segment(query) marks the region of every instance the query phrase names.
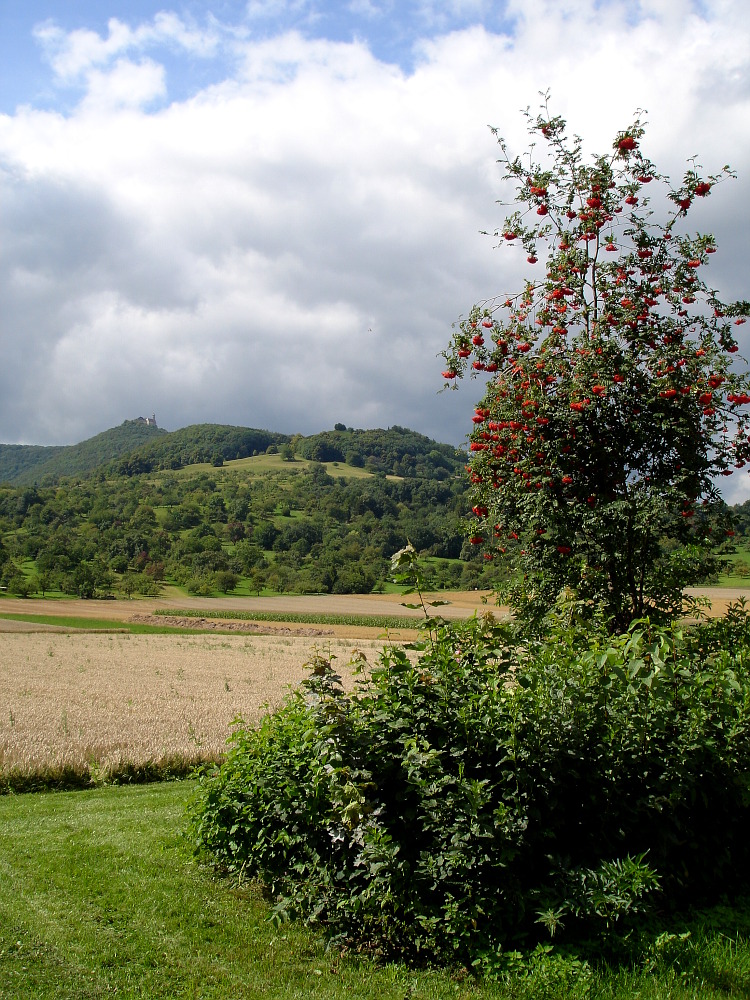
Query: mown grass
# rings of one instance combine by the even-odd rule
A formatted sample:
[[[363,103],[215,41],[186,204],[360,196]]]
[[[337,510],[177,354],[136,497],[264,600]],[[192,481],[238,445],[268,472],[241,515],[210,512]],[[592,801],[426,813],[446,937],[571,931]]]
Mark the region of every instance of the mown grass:
[[[53,625],[72,630],[78,629],[88,631],[101,631],[138,634],[201,634],[207,630],[195,629],[189,629],[181,627],[143,624],[111,619],[100,619],[70,616],[23,614],[4,614],[0,606],[0,616],[7,620],[39,624]],[[199,617],[209,617],[205,613]]]
[[[747,568],[750,564],[750,548],[745,541],[741,540],[737,545],[725,564],[725,572],[719,574],[716,585],[724,587],[728,586],[741,588],[746,587],[750,596],[750,577],[747,572]],[[736,572],[737,565],[741,566],[745,564],[745,574]]]
[[[270,472],[289,476],[309,471],[313,467],[323,466],[327,474],[335,478],[340,477],[355,479],[375,478],[375,473],[366,469],[349,465],[344,462],[330,462],[320,463],[296,456],[293,461],[287,461],[279,454],[264,454],[226,461],[220,466],[214,466],[209,463],[196,463],[168,473],[169,477],[188,478],[197,474],[207,474],[216,480],[228,473],[239,472],[247,476],[264,475]],[[153,480],[157,482],[160,477],[158,473],[153,475]],[[401,478],[388,474],[387,479],[396,479]]]
[[[596,970],[573,963],[539,963],[524,975],[502,982],[478,982],[464,970],[413,970],[397,965],[379,966],[365,959],[328,952],[309,932],[295,924],[276,928],[268,921],[269,908],[257,886],[216,879],[193,860],[190,845],[183,837],[185,807],[194,790],[192,781],[127,788],[0,798],[0,999],[91,1000],[114,995],[124,998],[201,998],[205,1000],[269,997],[280,999],[357,997],[366,1000],[443,1000],[449,998],[556,1000],[582,997],[605,1000],[709,1000],[750,995],[749,911],[716,911],[712,922],[687,926],[663,928],[669,932],[633,970]],[[744,937],[736,933],[741,920]]]

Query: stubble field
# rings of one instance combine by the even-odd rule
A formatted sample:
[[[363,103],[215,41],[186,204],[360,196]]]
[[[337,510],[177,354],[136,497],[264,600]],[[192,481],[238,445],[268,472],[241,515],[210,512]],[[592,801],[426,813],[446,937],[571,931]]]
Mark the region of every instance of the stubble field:
[[[117,623],[142,619],[158,609],[166,613],[181,608],[211,612],[228,610],[393,615],[419,615],[404,608],[398,595],[292,597],[267,599],[199,600],[181,596],[139,601],[3,600],[0,609],[0,789],[9,775],[55,775],[67,768],[95,780],[145,765],[214,760],[222,754],[236,717],[255,724],[269,708],[277,707],[289,689],[306,677],[305,665],[316,652],[332,657],[347,686],[354,682],[348,664],[355,647],[374,663],[385,641],[382,628],[335,626],[307,629],[264,623],[259,634],[146,635],[89,632],[54,626],[14,622],[2,617],[8,614],[103,619]],[[483,605],[478,594],[452,594],[446,612],[453,617],[465,617]],[[417,634],[410,629],[391,633],[389,641],[402,641]],[[216,622],[222,629],[232,629],[232,623]],[[234,627],[255,627],[234,622]]]
[[[92,775],[116,772],[125,764],[157,763],[176,758],[192,761],[217,758],[223,751],[233,722],[238,716],[253,724],[269,708],[279,704],[291,686],[299,683],[306,674],[304,664],[318,651],[331,656],[349,685],[353,678],[347,667],[353,648],[361,649],[372,663],[376,658],[383,641],[365,639],[220,635],[134,635],[42,631],[33,633],[7,632],[0,637],[0,774],[29,774],[87,768]]]
[[[58,773],[67,768],[90,776],[93,781],[137,767],[175,761],[187,764],[221,757],[234,720],[240,717],[252,725],[281,702],[288,690],[306,677],[305,665],[316,652],[332,657],[347,686],[354,683],[348,664],[354,649],[360,649],[373,664],[386,640],[379,628],[332,626],[309,630],[264,624],[264,634],[141,635],[124,632],[98,633],[44,625],[29,625],[2,619],[2,614],[36,613],[110,619],[114,625],[155,611],[190,607],[206,611],[233,608],[246,611],[261,610],[398,614],[406,613],[397,594],[342,598],[320,597],[200,602],[196,600],[116,601],[2,601],[0,619],[0,789],[10,776]],[[463,617],[485,609],[482,593],[448,594],[450,604],[439,610],[451,617]],[[722,613],[728,601],[738,599],[740,591],[713,590],[713,613]],[[388,641],[403,641],[417,634],[407,629],[390,633]]]

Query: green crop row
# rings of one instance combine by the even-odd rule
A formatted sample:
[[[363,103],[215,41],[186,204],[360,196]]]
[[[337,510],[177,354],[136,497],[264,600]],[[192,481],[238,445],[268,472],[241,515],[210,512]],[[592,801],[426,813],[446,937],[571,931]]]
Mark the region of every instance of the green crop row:
[[[153,615],[161,616],[195,618],[205,618],[250,621],[287,622],[301,624],[336,625],[370,627],[383,629],[400,628],[415,628],[420,620],[406,616],[329,613],[324,614],[296,612],[243,612],[231,610],[221,611],[157,609]]]

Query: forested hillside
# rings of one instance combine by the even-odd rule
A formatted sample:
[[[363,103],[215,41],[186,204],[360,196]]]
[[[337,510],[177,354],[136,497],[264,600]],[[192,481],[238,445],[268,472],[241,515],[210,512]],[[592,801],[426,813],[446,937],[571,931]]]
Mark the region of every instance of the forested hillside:
[[[86,597],[111,593],[156,594],[169,581],[194,594],[282,592],[317,593],[369,592],[389,583],[389,557],[409,541],[427,558],[433,587],[489,587],[499,581],[497,563],[485,560],[465,536],[471,513],[464,453],[407,429],[354,430],[338,424],[334,430],[307,437],[222,425],[196,425],[169,433],[136,421],[131,421],[26,468],[21,481],[36,473],[29,485],[17,482],[0,486],[0,585],[4,593],[31,594],[58,592]],[[750,504],[735,509],[737,540],[750,531]],[[742,551],[733,564],[738,574],[750,569]],[[75,474],[58,475],[55,469],[81,469]]]
[[[110,475],[136,475],[143,472],[183,468],[187,466],[205,463],[221,466],[223,462],[249,457],[264,452],[269,448],[276,448],[290,440],[288,435],[263,430],[226,425],[197,424],[169,433],[158,439],[151,440],[109,464],[104,471]]]
[[[33,481],[41,476],[39,471],[67,450],[65,446],[40,446],[32,445],[0,444],[0,483],[22,483],[29,479]]]
[[[429,558],[434,586],[483,586],[491,583],[491,568],[465,539],[463,523],[467,516],[465,454],[403,428],[363,431],[343,428],[306,438],[241,428],[199,425],[169,434],[164,433],[81,476],[67,476],[56,483],[0,487],[0,584],[12,593],[60,592],[89,596],[113,592],[156,593],[164,582],[173,582],[198,595],[225,592],[367,592],[388,582],[390,556],[409,541]]]
[[[0,445],[0,483],[11,483],[17,485],[30,485],[36,483],[54,483],[64,477],[86,475],[109,461],[133,450],[147,441],[166,435],[166,431],[138,420],[128,420],[119,426],[103,432],[76,445],[53,447],[14,445]]]
[[[283,449],[287,461],[296,456],[320,462],[339,462],[370,471],[419,478],[445,478],[463,464],[463,459],[451,445],[440,444],[422,435],[396,425],[389,429],[356,430],[337,423],[335,430],[306,437],[230,425],[198,424],[170,432],[138,420],[129,420],[76,445],[60,447],[0,445],[0,482],[15,485],[50,485],[72,475],[84,477],[95,472],[100,476],[135,475],[140,473],[181,468],[203,463],[219,466],[226,462],[258,455],[272,449]]]

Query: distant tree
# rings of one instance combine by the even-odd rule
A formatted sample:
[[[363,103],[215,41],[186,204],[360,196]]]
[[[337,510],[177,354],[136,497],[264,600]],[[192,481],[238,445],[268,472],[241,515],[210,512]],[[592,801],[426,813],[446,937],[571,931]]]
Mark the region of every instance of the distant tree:
[[[279,532],[272,521],[261,521],[255,527],[253,531],[253,540],[262,550],[271,550]]]
[[[228,538],[232,543],[236,543],[245,538],[246,532],[245,525],[240,521],[229,521],[226,526],[225,531]]]
[[[90,565],[82,563],[76,567],[71,576],[69,585],[73,593],[77,594],[78,597],[86,599],[93,598],[96,590],[96,581],[94,573]]]
[[[20,570],[10,577],[8,584],[9,591],[18,597],[27,598],[34,589],[32,582],[29,578],[27,578]]]
[[[213,573],[201,573],[191,577],[187,583],[187,588],[189,592],[198,596],[210,596],[215,588],[216,581]]]
[[[225,503],[221,496],[214,494],[209,499],[206,505],[206,511],[209,518],[212,522],[216,522],[223,523],[227,521],[227,513]]]
[[[226,594],[236,589],[240,581],[240,577],[236,573],[229,571],[219,571],[216,575],[216,586],[222,593]]]

